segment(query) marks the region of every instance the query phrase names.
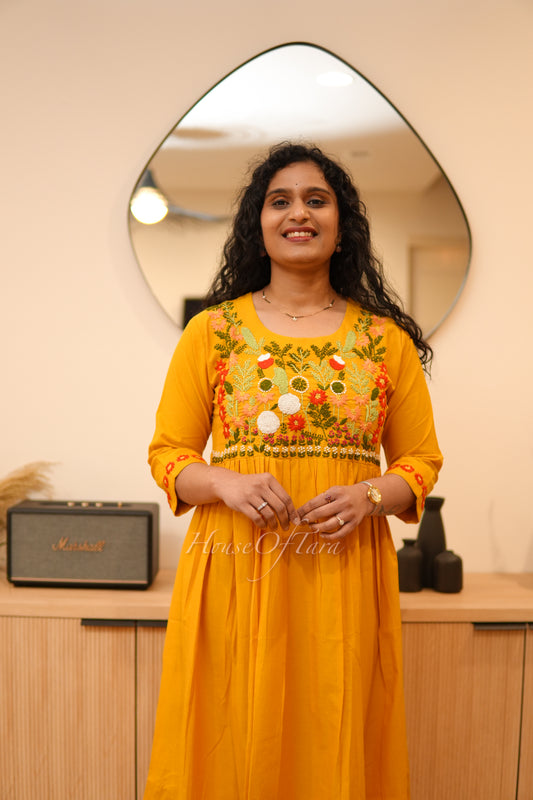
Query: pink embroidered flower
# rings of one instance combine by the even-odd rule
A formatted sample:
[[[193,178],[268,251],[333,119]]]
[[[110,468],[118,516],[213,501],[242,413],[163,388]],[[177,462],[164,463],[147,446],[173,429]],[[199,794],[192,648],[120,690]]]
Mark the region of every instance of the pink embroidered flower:
[[[302,430],[305,426],[305,419],[303,415],[299,413],[291,415],[287,418],[287,422],[288,426],[291,431],[297,431]]]
[[[355,346],[360,349],[366,346],[369,342],[370,341],[368,335],[365,333],[360,333],[356,341]]]
[[[233,350],[229,355],[227,363],[228,369],[231,369],[235,367],[238,362],[238,357],[235,353]]]
[[[256,398],[260,403],[268,405],[273,402],[274,396],[274,391],[269,391],[271,392],[265,392]]]
[[[215,331],[220,331],[224,330],[226,326],[226,322],[224,318],[222,309],[218,309],[209,313],[210,318],[210,322],[211,328]]]
[[[344,394],[332,394],[334,396],[330,397],[330,402],[332,406],[339,408],[343,407],[345,403],[345,399]]]
[[[345,361],[338,355],[334,355],[329,359],[329,363],[330,367],[338,371],[339,371],[345,368]]]
[[[242,335],[240,331],[236,326],[232,325],[229,330],[229,335],[232,340],[237,341],[242,341],[244,340]]]
[[[312,404],[317,405],[322,405],[326,401],[327,397],[326,392],[320,389],[315,389],[310,393],[309,397]]]
[[[263,370],[271,366],[274,362],[274,360],[270,353],[266,352],[266,353],[260,355],[257,360],[259,368]]]
[[[172,462],[167,463],[165,470],[166,469],[167,474],[170,474],[174,468],[176,463]]]
[[[377,337],[384,334],[385,330],[385,325],[383,321],[378,318],[374,317],[373,319],[373,323],[368,330],[372,337],[376,338]]]
[[[362,367],[363,371],[369,373],[372,375],[376,374],[377,368],[377,364],[371,360],[370,359],[366,359],[363,363]]]
[[[240,403],[241,402],[247,402],[249,397],[248,393],[240,390],[235,390],[234,395],[235,400]]]

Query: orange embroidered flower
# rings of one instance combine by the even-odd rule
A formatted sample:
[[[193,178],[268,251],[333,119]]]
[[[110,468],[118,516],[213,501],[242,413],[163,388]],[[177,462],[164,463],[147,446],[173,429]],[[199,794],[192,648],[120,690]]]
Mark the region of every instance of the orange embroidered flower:
[[[299,413],[291,415],[287,418],[288,427],[291,431],[295,431],[302,430],[305,426],[305,419],[303,415]]]
[[[230,428],[228,423],[226,421],[223,425],[223,434],[226,439],[228,439],[230,436]]]
[[[327,397],[326,392],[320,389],[316,389],[310,392],[309,396],[311,404],[318,405],[322,405],[326,401]]]
[[[418,484],[422,486],[424,482],[423,479],[423,478],[419,473],[415,473],[414,477]]]
[[[170,474],[174,468],[176,463],[172,462],[167,463],[165,470],[166,469],[167,474]]]
[[[187,460],[190,456],[187,454],[181,454],[183,455],[179,455],[176,459],[176,461],[182,461]]]

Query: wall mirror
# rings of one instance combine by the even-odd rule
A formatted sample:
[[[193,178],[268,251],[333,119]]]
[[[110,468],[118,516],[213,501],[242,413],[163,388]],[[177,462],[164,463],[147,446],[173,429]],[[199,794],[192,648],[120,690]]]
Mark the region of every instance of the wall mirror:
[[[217,267],[231,217],[234,198],[245,179],[249,163],[272,144],[285,139],[311,141],[339,159],[351,173],[368,210],[375,248],[382,261],[389,280],[408,309],[429,336],[449,313],[466,279],[471,246],[468,224],[456,194],[434,157],[398,111],[356,70],[324,49],[308,44],[288,44],[267,51],[239,67],[203,96],[169,133],[146,166],[132,194],[129,216],[130,235],[136,257],[147,283],[164,310],[179,327],[183,327],[185,302],[203,296]],[[159,222],[151,222],[137,206],[143,195],[163,206]]]

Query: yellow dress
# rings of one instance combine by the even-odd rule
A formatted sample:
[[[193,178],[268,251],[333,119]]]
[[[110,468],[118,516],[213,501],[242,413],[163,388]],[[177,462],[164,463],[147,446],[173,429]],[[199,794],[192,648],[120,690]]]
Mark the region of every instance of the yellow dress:
[[[219,502],[196,508],[182,549],[169,615],[155,734],[145,800],[407,800],[409,787],[402,681],[401,631],[396,555],[386,518],[367,517],[355,532],[334,545],[302,526],[289,532],[266,532]],[[380,476],[380,447],[385,451],[389,472],[401,475],[415,492],[417,503],[400,517],[416,523],[442,463],[425,380],[413,342],[392,320],[372,315],[349,300],[343,323],[335,334],[311,339],[275,335],[260,323],[250,294],[205,311],[193,318],[181,336],[166,379],[149,456],[152,472],[176,515],[189,509],[175,495],[174,482],[180,470],[201,456],[212,432],[212,463],[242,473],[271,472],[285,488],[296,507],[333,486]]]

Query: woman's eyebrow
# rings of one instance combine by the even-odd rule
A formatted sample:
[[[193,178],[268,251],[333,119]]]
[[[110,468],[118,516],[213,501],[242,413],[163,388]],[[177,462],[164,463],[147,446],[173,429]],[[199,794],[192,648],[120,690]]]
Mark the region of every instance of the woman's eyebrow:
[[[318,192],[330,195],[332,194],[328,188],[324,187],[310,187],[306,188],[306,193],[316,193]],[[275,194],[286,194],[291,192],[291,190],[283,187],[279,187],[271,190],[266,193],[265,198]]]

